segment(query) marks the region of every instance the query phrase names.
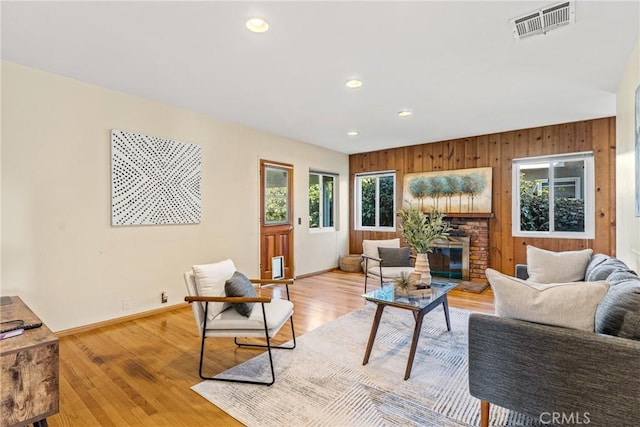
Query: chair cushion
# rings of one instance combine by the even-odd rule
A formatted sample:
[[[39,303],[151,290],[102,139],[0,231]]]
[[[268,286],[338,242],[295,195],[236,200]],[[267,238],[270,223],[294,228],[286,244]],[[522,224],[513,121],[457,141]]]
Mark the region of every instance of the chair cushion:
[[[383,259],[383,267],[411,267],[410,258],[410,248],[406,247],[398,248],[394,248],[378,247],[379,258]]]
[[[409,275],[415,271],[413,267],[383,267],[382,270],[383,281],[390,281],[401,277],[402,273]],[[369,276],[380,277],[380,267],[370,267],[368,271]]]
[[[485,273],[491,285],[495,299],[495,311],[498,316],[544,324],[594,332],[595,328],[595,316],[598,305],[609,289],[608,283],[604,281],[594,282],[576,282],[541,284],[514,278],[500,273],[492,269],[487,269]]]
[[[587,249],[579,251],[574,251],[556,252],[544,250],[530,245],[527,245],[527,266],[529,277],[527,280],[538,283],[558,283],[582,281],[585,279],[585,273],[591,257],[592,249]]]
[[[378,247],[400,248],[400,241],[399,237],[394,239],[384,240],[363,240],[362,244],[363,246],[363,254],[372,257],[379,258]],[[379,265],[378,261],[370,260],[368,262],[368,267],[376,267]],[[363,264],[363,271],[364,269],[364,262]]]
[[[245,317],[236,311],[230,308],[222,312],[212,321],[207,323],[207,330],[260,330],[264,331],[264,322],[262,308],[262,304],[256,304],[249,317]],[[278,329],[286,322],[293,312],[293,303],[287,300],[273,298],[270,303],[264,303],[267,325],[267,330]]]
[[[225,295],[231,297],[256,297],[256,292],[254,286],[246,276],[237,271],[233,273],[231,278],[226,281],[225,286]],[[231,303],[232,307],[240,314],[246,317],[249,317],[253,309],[255,303]]]
[[[230,278],[236,270],[232,260],[228,259],[215,263],[200,265],[195,265],[192,267],[195,278],[197,290],[199,296],[204,296],[225,297],[225,282]],[[207,315],[208,320],[212,320],[221,312],[231,305],[224,303],[209,303]],[[205,303],[201,303],[204,310]]]

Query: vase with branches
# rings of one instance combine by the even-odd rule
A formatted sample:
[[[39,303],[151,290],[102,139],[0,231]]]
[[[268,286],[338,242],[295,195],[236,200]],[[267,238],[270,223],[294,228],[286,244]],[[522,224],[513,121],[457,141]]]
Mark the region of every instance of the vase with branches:
[[[427,254],[433,251],[434,243],[438,240],[446,239],[449,235],[451,228],[448,223],[444,220],[445,214],[433,207],[428,215],[421,210],[411,206],[402,209],[397,212],[400,222],[399,230],[401,235],[412,248],[416,254],[416,258],[415,271],[421,273],[421,280],[422,284],[429,285],[431,281],[431,277]]]

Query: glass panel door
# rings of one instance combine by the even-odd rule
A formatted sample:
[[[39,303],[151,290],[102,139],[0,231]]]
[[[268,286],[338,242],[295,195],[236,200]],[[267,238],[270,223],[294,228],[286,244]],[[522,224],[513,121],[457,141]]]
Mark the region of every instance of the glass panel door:
[[[272,225],[285,224],[289,223],[289,170],[269,165],[265,166],[264,185],[264,221],[265,225]]]

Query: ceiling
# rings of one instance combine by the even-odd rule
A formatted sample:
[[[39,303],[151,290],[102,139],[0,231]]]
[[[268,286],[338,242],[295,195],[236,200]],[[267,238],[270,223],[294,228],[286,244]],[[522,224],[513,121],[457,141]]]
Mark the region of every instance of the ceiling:
[[[640,1],[575,1],[576,22],[545,34],[515,42],[509,20],[555,2],[497,1],[399,2],[395,1],[199,2],[1,2],[2,59],[149,99],[345,153],[354,153],[538,126],[615,115],[615,95],[624,68],[639,37]],[[244,22],[255,15],[267,19],[271,30],[262,34],[250,33]],[[343,83],[352,78],[362,79],[363,87],[348,90]],[[400,118],[396,114],[404,108],[413,111],[412,117]],[[346,135],[349,130],[359,130],[357,138]]]

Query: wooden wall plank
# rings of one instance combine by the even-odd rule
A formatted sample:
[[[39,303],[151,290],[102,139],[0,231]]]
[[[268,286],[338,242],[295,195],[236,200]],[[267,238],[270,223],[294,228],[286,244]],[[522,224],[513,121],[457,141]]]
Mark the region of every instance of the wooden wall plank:
[[[455,141],[454,145],[453,154],[453,165],[450,161],[450,167],[455,170],[468,168],[466,166],[466,145],[465,140],[460,139]]]
[[[489,150],[489,135],[484,135],[482,136],[476,137],[476,155],[477,159],[476,163],[476,167],[488,167],[490,164],[490,160],[491,158]]]
[[[501,159],[500,140],[500,134],[493,134],[488,136],[487,145],[488,166],[492,167],[492,175],[493,179],[492,186],[492,200],[493,212],[502,212],[502,202],[501,198],[502,180],[502,175],[500,172]],[[502,243],[504,236],[503,224],[500,215],[492,217],[490,222],[489,255],[491,268],[501,271],[503,255],[502,248]]]
[[[616,256],[616,235],[617,231],[616,196],[616,133],[616,121],[615,117],[607,118],[608,124],[609,134],[608,136],[610,156],[609,157],[609,183],[610,181],[609,193],[612,195],[609,199],[609,205],[608,210],[610,219],[608,229],[610,234],[607,249],[612,256]],[[640,165],[635,166],[640,168]]]
[[[569,123],[560,125],[559,133],[560,143],[560,148],[563,153],[567,153],[574,152],[576,147],[575,140],[575,123]]]
[[[611,206],[615,203],[615,182],[615,169],[611,170],[612,164],[612,157],[615,157],[615,143],[611,145],[609,139],[611,134],[609,128],[610,122],[607,118],[606,119],[594,120],[592,124],[592,143],[596,173],[595,186],[597,195],[595,205],[595,231],[594,252],[601,252],[610,245],[612,238],[612,228],[615,233],[615,207],[612,212]],[[615,245],[610,253],[615,254]]]
[[[529,134],[528,130],[515,131],[514,142],[513,158],[517,158],[528,157],[528,134]]]
[[[499,140],[501,155],[500,166],[494,168],[494,172],[499,172],[501,176],[501,187],[497,193],[501,203],[500,212],[496,209],[495,213],[501,224],[501,228],[502,232],[500,244],[500,250],[502,255],[500,268],[504,271],[511,272],[515,270],[514,253],[514,243],[511,232],[512,228],[512,161],[514,157],[515,145],[517,132],[507,132],[500,134],[500,140]]]
[[[434,154],[434,144],[426,144],[422,146],[422,171],[431,171],[435,170],[434,163],[435,163]],[[416,172],[420,172],[418,169]]]
[[[479,158],[478,153],[478,143],[477,138],[465,138],[465,154],[466,160],[463,168],[473,168],[477,167],[478,159]]]
[[[591,150],[590,139],[590,123],[586,121],[582,121],[578,122],[575,122],[575,130],[574,149],[576,152],[589,151]]]
[[[550,250],[575,250],[591,247],[596,252],[615,254],[615,118],[604,118],[500,133],[391,149],[375,152],[354,154],[350,156],[350,187],[352,187],[355,173],[385,170],[397,170],[398,191],[402,192],[403,174],[416,172],[492,166],[493,170],[493,217],[490,222],[490,267],[508,274],[513,274],[514,264],[526,262],[526,246],[531,245]],[[580,239],[513,238],[511,234],[511,162],[513,158],[586,151],[594,150],[596,161],[596,238],[588,240]],[[362,239],[383,239],[395,237],[397,233],[385,233],[354,231],[352,213],[350,219],[349,245],[351,253],[362,253]],[[353,189],[350,188],[350,210],[353,210]],[[397,197],[397,202],[401,201],[401,192]]]
[[[544,143],[544,139],[543,128],[536,128],[528,129],[528,155],[524,157],[534,157],[543,155],[544,149],[543,150]]]

